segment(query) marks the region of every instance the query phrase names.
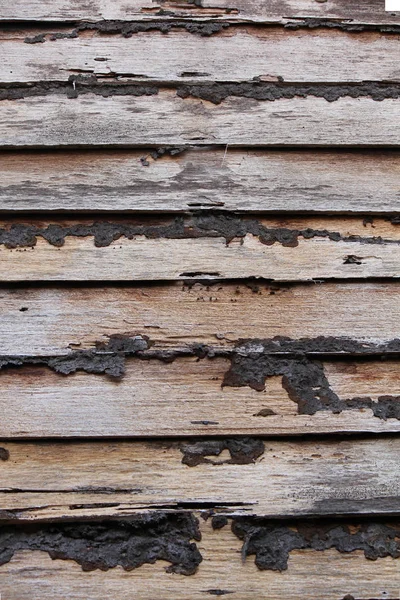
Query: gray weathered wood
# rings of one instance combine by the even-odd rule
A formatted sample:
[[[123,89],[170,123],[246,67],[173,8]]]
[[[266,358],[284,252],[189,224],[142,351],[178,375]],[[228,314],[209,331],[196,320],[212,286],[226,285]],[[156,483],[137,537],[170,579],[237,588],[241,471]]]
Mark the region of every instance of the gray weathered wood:
[[[393,213],[400,210],[400,153],[383,151],[360,152],[271,151],[215,148],[197,148],[172,157],[164,156],[156,161],[144,150],[78,152],[74,151],[46,152],[15,152],[3,153],[0,163],[0,209],[15,212],[28,210],[75,211],[101,210],[165,212],[198,209],[222,209],[259,212],[286,211],[329,213]],[[143,156],[149,165],[144,167],[140,160]]]
[[[232,348],[239,339],[270,338],[284,336],[294,339],[330,336],[379,344],[400,338],[400,304],[398,300],[400,286],[398,282],[384,283],[342,283],[308,284],[276,287],[260,283],[256,294],[253,290],[255,286],[235,283],[210,285],[197,283],[189,286],[179,283],[160,285],[138,285],[134,287],[24,288],[0,289],[0,334],[2,355],[63,355],[71,350],[93,348],[96,341],[106,342],[112,334],[147,335],[154,343],[153,349],[188,349],[195,343],[207,344],[215,348]],[[283,352],[278,343],[276,352]]]
[[[199,442],[184,441],[118,442],[1,443],[1,447],[9,451],[9,459],[1,462],[0,498],[4,521],[7,511],[15,511],[15,517],[21,521],[73,517],[123,516],[139,512],[149,513],[162,507],[173,509],[190,502],[193,510],[214,506],[227,515],[252,515],[275,518],[334,515],[339,511],[345,514],[398,514],[400,510],[400,488],[397,475],[397,467],[400,456],[400,440],[395,438],[368,440],[290,442],[265,440],[265,451],[250,464],[229,464],[231,458],[227,449],[218,456],[208,454],[205,458],[210,463],[191,466],[182,463],[185,447]],[[106,502],[115,506],[101,506]]]
[[[100,35],[96,32],[80,33],[79,37],[33,44],[24,43],[24,39],[43,34],[43,30],[25,30],[18,34],[11,32],[0,34],[2,57],[0,68],[0,82],[67,81],[69,77],[84,74],[95,74],[98,78],[121,77],[127,80],[176,82],[249,81],[255,78],[266,81],[277,81],[280,77],[286,82],[329,82],[400,81],[400,71],[398,62],[399,44],[397,36],[367,32],[353,35],[333,30],[308,30],[292,31],[279,28],[235,28],[214,36],[204,37],[177,30],[166,35],[160,32],[138,33],[127,39],[119,35]],[[57,30],[49,26],[49,31],[57,35]]]
[[[89,3],[84,0],[30,0],[29,5],[23,0],[16,0],[11,3],[3,0],[0,10],[0,18],[4,20],[19,21],[63,21],[112,19],[133,20],[167,19],[173,17],[193,17],[197,18],[216,17],[220,19],[253,21],[275,23],[285,23],[294,19],[301,19],[305,17],[349,20],[350,22],[394,24],[400,22],[398,13],[385,13],[383,0],[365,0],[361,3],[356,0],[340,0],[324,2],[317,2],[313,0],[288,0],[284,4],[258,0],[202,0],[201,8],[186,0],[173,1],[130,0],[129,4],[120,0],[112,2],[105,0],[93,0]],[[167,10],[167,15],[159,13],[160,9]]]
[[[268,146],[398,146],[400,142],[400,100],[388,99],[380,102],[367,97],[353,99],[346,96],[333,102],[312,96],[272,101],[259,101],[250,98],[230,97],[217,106],[199,99],[177,97],[174,90],[165,90],[154,96],[114,96],[106,98],[90,93],[75,99],[70,99],[60,93],[17,100],[3,100],[0,104],[0,147],[11,148],[81,146],[107,146],[209,144]]]

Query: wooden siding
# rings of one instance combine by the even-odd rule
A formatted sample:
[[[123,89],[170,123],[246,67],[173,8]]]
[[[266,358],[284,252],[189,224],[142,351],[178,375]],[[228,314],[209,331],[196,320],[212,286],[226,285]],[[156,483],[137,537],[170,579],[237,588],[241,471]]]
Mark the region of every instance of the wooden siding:
[[[193,600],[222,595],[239,600],[398,600],[400,547],[399,435],[400,429],[400,183],[400,71],[398,64],[400,13],[384,12],[384,0],[193,1],[102,0],[17,0],[0,5],[0,443],[0,596],[6,600],[86,599]]]

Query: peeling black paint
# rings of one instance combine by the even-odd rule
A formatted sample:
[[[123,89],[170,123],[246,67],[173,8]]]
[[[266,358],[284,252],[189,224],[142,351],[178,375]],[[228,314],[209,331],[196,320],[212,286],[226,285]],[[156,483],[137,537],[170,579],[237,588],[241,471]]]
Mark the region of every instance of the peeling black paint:
[[[247,83],[219,83],[188,85],[177,88],[177,96],[184,98],[191,97],[206,100],[215,104],[219,104],[229,96],[255,99],[261,101],[276,101],[282,99],[291,99],[297,97],[305,98],[311,96],[323,98],[329,102],[333,102],[343,97],[349,97],[353,98],[368,97],[374,100],[379,101],[390,98],[398,98],[400,94],[400,84],[385,84],[372,82],[368,83],[354,84],[296,84],[268,83],[256,81]]]
[[[0,447],[0,461],[5,461],[9,460],[10,456],[10,454],[8,450],[6,448]]]
[[[151,150],[149,154],[140,158],[141,164],[146,167],[150,165],[148,158],[150,157],[156,160],[164,156],[175,156],[184,153],[188,148],[188,146],[166,146],[164,147],[160,147],[156,149]]]
[[[261,243],[268,246],[278,243],[285,247],[297,247],[300,238],[309,239],[317,237],[326,238],[334,242],[348,242],[368,245],[379,244],[390,244],[399,245],[400,241],[395,239],[385,239],[379,236],[342,235],[338,232],[314,228],[293,229],[285,227],[269,227],[263,224],[257,219],[217,213],[198,214],[190,217],[178,216],[171,221],[164,224],[131,223],[127,221],[121,222],[96,221],[91,224],[81,224],[65,225],[54,223],[45,226],[33,224],[15,223],[8,227],[0,228],[0,244],[11,249],[19,247],[34,247],[39,236],[55,247],[62,247],[67,237],[93,237],[95,246],[100,247],[108,246],[122,237],[132,239],[138,236],[144,236],[149,239],[162,239],[223,238],[228,245],[233,239],[242,239],[247,235],[252,235],[258,238]],[[350,255],[345,259],[345,264],[360,264],[358,256]],[[181,273],[181,277],[200,277],[203,273]],[[183,149],[165,149],[166,152],[179,152]],[[161,149],[154,152],[159,156],[162,156]],[[218,276],[218,273],[208,273],[208,275]]]
[[[241,387],[246,385],[258,391],[264,390],[267,378],[273,376],[282,376],[282,386],[287,392],[290,399],[298,405],[298,414],[305,415],[313,415],[320,411],[330,411],[337,414],[345,410],[370,409],[375,417],[385,420],[389,418],[400,419],[400,396],[393,396],[385,395],[378,397],[376,401],[369,397],[359,397],[347,399],[340,399],[332,389],[324,372],[323,364],[319,361],[309,359],[304,357],[299,359],[278,357],[264,354],[256,354],[252,356],[244,356],[236,353],[232,355],[231,366],[224,377],[223,386]],[[255,416],[268,416],[264,414]]]
[[[284,28],[293,30],[306,29],[314,29],[318,28],[336,29],[341,31],[358,33],[368,31],[375,31],[388,34],[400,34],[400,25],[376,24],[372,24],[352,22],[351,20],[333,20],[326,18],[311,18],[302,18],[290,20],[290,21],[284,24]]]
[[[192,467],[202,464],[210,464],[214,465],[227,464],[234,464],[241,465],[254,463],[265,451],[265,447],[263,441],[259,439],[249,438],[232,438],[234,439],[212,440],[204,440],[182,445],[180,449],[183,454],[182,463]],[[228,450],[231,458],[223,461],[216,461],[207,457],[212,456],[219,456],[224,450]]]
[[[288,559],[291,551],[297,549],[310,549],[321,551],[333,548],[342,553],[352,552],[356,550],[362,550],[367,559],[375,560],[389,556],[396,558],[400,558],[400,526],[391,524],[389,525],[378,522],[362,522],[358,524],[352,524],[358,531],[351,530],[347,523],[334,522],[326,523],[279,523],[261,519],[244,517],[232,521],[232,532],[243,541],[242,554],[243,560],[249,555],[255,555],[255,563],[260,570],[285,571],[288,567]]]
[[[227,525],[228,525],[228,519],[226,516],[222,515],[216,515],[212,517],[211,523],[213,530],[217,530],[221,529]]]
[[[272,83],[255,80],[251,82],[233,83],[217,83],[171,86],[155,84],[124,83],[115,81],[111,83],[103,83],[104,78],[98,78],[93,74],[88,76],[71,76],[68,82],[41,82],[29,84],[1,84],[0,89],[0,100],[9,100],[60,94],[72,99],[84,94],[93,94],[105,97],[118,96],[129,96],[133,97],[157,95],[162,88],[168,87],[176,90],[177,96],[184,99],[190,97],[205,100],[215,104],[219,104],[228,97],[239,97],[271,102],[283,99],[314,97],[323,98],[329,102],[333,102],[344,97],[358,98],[367,97],[377,101],[382,101],[386,99],[396,99],[400,97],[400,83],[381,83],[377,82],[338,84],[331,83],[313,84]],[[130,73],[110,73],[109,77],[115,77],[119,75],[130,76]]]
[[[183,20],[166,21],[162,20],[132,22],[113,20],[106,20],[97,22],[83,22],[78,24],[70,31],[47,32],[24,38],[24,42],[29,44],[44,43],[46,40],[55,41],[59,39],[66,39],[77,38],[82,31],[93,31],[103,34],[114,35],[119,34],[128,39],[137,33],[151,31],[158,31],[164,34],[168,34],[172,30],[180,29],[192,34],[208,37],[218,33],[230,26],[228,22],[217,22],[213,21],[199,22]]]
[[[153,564],[158,560],[165,560],[172,564],[166,571],[188,575],[194,574],[203,559],[193,539],[199,541],[201,537],[197,519],[189,513],[166,514],[162,512],[148,516],[124,521],[106,521],[101,523],[85,522],[51,525],[42,525],[18,527],[0,527],[0,566],[10,561],[15,552],[22,550],[37,550],[47,552],[52,559],[72,560],[78,563],[84,571],[92,571],[98,569],[105,571],[119,565],[128,571],[147,563]]]
[[[205,593],[215,596],[221,596],[231,594],[236,592],[232,591],[219,589],[208,589],[210,590],[205,590]]]

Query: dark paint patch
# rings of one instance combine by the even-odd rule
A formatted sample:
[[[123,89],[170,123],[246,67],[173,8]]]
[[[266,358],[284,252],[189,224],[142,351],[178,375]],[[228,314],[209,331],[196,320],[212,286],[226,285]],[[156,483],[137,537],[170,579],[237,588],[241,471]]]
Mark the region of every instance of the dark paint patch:
[[[220,515],[216,515],[212,517],[211,523],[213,530],[217,530],[221,529],[227,525],[228,523],[228,519],[226,516]]]
[[[298,97],[305,98],[311,96],[325,99],[332,102],[344,97],[358,98],[367,97],[377,101],[382,101],[386,99],[396,99],[400,97],[400,83],[380,83],[376,82],[341,84],[292,84],[263,82],[255,80],[251,82],[237,83],[220,83],[185,85],[175,87],[177,96],[181,98],[191,97],[206,100],[215,104],[219,104],[228,97],[240,97],[270,102]],[[129,96],[133,97],[157,95],[162,87],[156,84],[149,85],[116,82],[110,83],[99,83],[94,74],[87,76],[71,76],[68,82],[41,82],[22,85],[4,84],[0,85],[0,100],[10,100],[31,97],[41,97],[54,94],[61,94],[74,99],[83,94],[96,94],[104,97],[119,96]],[[129,76],[133,74],[127,73],[112,73],[113,78],[119,75]]]
[[[219,104],[228,97],[243,97],[263,101],[276,101],[282,99],[291,99],[297,97],[305,98],[311,96],[323,98],[330,103],[344,97],[358,98],[363,97],[368,97],[374,100],[379,101],[390,98],[400,98],[400,84],[394,84],[368,83],[354,84],[294,84],[268,83],[255,81],[247,83],[222,83],[200,84],[177,87],[177,96],[184,98],[191,97],[206,100],[215,104]]]
[[[183,445],[180,449],[183,454],[182,463],[192,467],[202,464],[211,464],[215,465],[226,464],[234,464],[241,465],[254,463],[265,451],[265,447],[263,441],[259,439],[249,438],[239,438],[235,439],[211,440],[204,440]],[[228,450],[231,458],[224,461],[216,461],[207,457],[212,456],[219,456],[224,450]]]
[[[358,33],[365,31],[377,31],[382,33],[395,34],[400,34],[400,25],[370,24],[360,23],[356,23],[349,21],[333,20],[321,18],[302,18],[294,19],[284,25],[285,28],[294,30],[305,29],[313,29],[320,28],[337,29],[342,31]]]
[[[8,450],[6,448],[0,447],[0,459],[1,461],[5,461],[9,460],[10,456],[10,454]]]
[[[147,563],[153,564],[158,560],[165,560],[172,564],[166,571],[188,575],[194,574],[203,558],[192,539],[199,541],[201,537],[197,519],[189,513],[181,513],[173,514],[159,513],[150,516],[121,521],[106,521],[101,523],[85,522],[17,527],[0,527],[0,566],[11,560],[15,552],[22,550],[37,550],[47,552],[52,559],[72,560],[78,563],[84,571],[92,571],[98,569],[105,571],[119,565],[128,571]]]
[[[306,358],[283,358],[261,353],[255,353],[251,355],[243,355],[236,353],[232,355],[231,366],[224,376],[223,386],[239,387],[248,386],[258,391],[264,391],[267,378],[273,376],[282,376],[282,386],[287,391],[289,398],[298,405],[298,414],[314,415],[319,411],[330,411],[337,414],[345,410],[360,409],[371,409],[375,417],[385,420],[389,418],[400,419],[400,396],[381,396],[375,401],[368,397],[359,397],[348,399],[340,399],[330,386],[324,371],[323,364],[319,361]]]
[[[183,20],[167,21],[150,21],[130,22],[114,20],[106,20],[97,22],[83,22],[78,24],[73,30],[65,32],[43,33],[30,37],[25,37],[24,42],[29,44],[42,43],[47,39],[51,41],[55,41],[59,39],[66,39],[77,38],[81,32],[90,30],[105,34],[121,35],[126,38],[130,38],[133,34],[150,31],[159,31],[164,34],[168,34],[171,30],[182,29],[189,33],[207,37],[216,34],[229,27],[230,23],[225,23],[209,21],[205,22],[196,22]]]
[[[217,589],[209,589],[204,592],[214,596],[221,596],[230,594],[235,593],[235,592],[227,590]]]
[[[144,236],[149,239],[161,239],[224,238],[228,245],[235,238],[243,239],[247,235],[252,235],[258,238],[261,243],[268,246],[278,243],[285,247],[297,247],[299,238],[308,239],[317,237],[326,238],[333,242],[343,241],[364,244],[400,244],[398,240],[385,239],[379,236],[371,237],[355,235],[344,236],[337,232],[324,229],[318,230],[310,228],[298,229],[291,229],[283,227],[269,227],[264,225],[257,219],[242,218],[226,214],[208,213],[187,218],[180,216],[165,224],[138,224],[122,222],[96,221],[89,225],[83,224],[75,224],[67,226],[54,223],[45,227],[33,224],[13,224],[9,227],[0,228],[0,243],[11,249],[19,247],[32,247],[36,245],[38,237],[45,239],[48,243],[57,247],[63,247],[66,237],[93,237],[95,246],[100,247],[108,246],[122,237],[132,239],[138,236]],[[345,259],[345,264],[354,263],[358,257],[351,255]],[[188,273],[181,273],[181,276],[199,276],[203,273]],[[208,273],[207,275],[219,276],[219,273]]]
[[[291,551],[297,549],[312,549],[318,551],[334,548],[340,552],[345,553],[362,550],[366,558],[372,560],[389,556],[396,558],[400,558],[400,525],[388,525],[378,522],[362,522],[356,526],[356,531],[346,523],[297,523],[291,524],[275,522],[261,519],[244,517],[232,521],[232,531],[239,539],[243,540],[242,554],[243,560],[249,555],[255,555],[255,563],[260,570],[285,571],[288,567],[288,559]]]

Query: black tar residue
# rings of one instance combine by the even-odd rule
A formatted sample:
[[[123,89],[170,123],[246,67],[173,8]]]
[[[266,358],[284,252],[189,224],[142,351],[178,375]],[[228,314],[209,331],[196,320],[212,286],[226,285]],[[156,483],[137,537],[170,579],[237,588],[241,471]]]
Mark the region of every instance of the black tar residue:
[[[90,30],[105,34],[119,34],[126,38],[128,38],[137,33],[151,31],[159,31],[164,34],[168,34],[172,30],[177,29],[181,29],[185,30],[189,33],[207,37],[220,32],[225,28],[229,27],[229,23],[213,22],[197,22],[181,20],[171,21],[153,21],[129,22],[113,20],[92,23],[88,22],[84,22],[77,24],[71,32],[42,33],[32,37],[26,37],[24,42],[30,44],[43,43],[47,40],[54,41],[61,39],[77,38],[81,32]]]
[[[10,455],[9,451],[6,449],[2,447],[0,447],[0,460],[2,461],[6,461],[9,459]]]
[[[317,360],[311,360],[305,357],[299,358],[288,358],[273,356],[258,352],[242,354],[237,352],[232,355],[231,366],[225,375],[223,385],[236,387],[249,386],[256,390],[261,391],[265,389],[267,378],[273,376],[282,376],[282,384],[290,399],[298,405],[298,414],[314,415],[319,411],[330,411],[335,414],[340,413],[345,410],[360,409],[371,409],[375,417],[385,420],[389,418],[400,419],[400,396],[382,395],[375,401],[368,397],[357,397],[349,399],[341,399],[331,388],[328,380],[324,372],[323,364]],[[260,412],[258,416],[269,416],[270,412],[266,413]],[[249,346],[256,346],[255,342],[250,342]],[[354,347],[351,341],[348,348]],[[395,346],[400,347],[398,339]]]
[[[84,522],[55,525],[42,525],[18,527],[0,527],[0,566],[10,561],[15,552],[22,550],[38,550],[47,552],[52,559],[75,560],[85,572],[97,569],[105,571],[119,565],[128,571],[147,563],[153,564],[158,560],[165,560],[172,564],[166,571],[188,575],[194,574],[203,558],[192,539],[199,541],[201,537],[197,519],[189,513],[177,513],[171,514],[157,513],[150,516],[127,521],[111,521],[99,523]]]
[[[351,523],[358,530],[353,532],[347,523],[318,523],[306,522],[289,524],[247,517],[236,519],[232,522],[232,530],[243,542],[242,555],[244,560],[248,555],[255,555],[255,563],[260,570],[285,571],[288,567],[289,552],[296,549],[310,549],[321,551],[334,548],[340,552],[345,553],[362,550],[366,558],[372,560],[389,556],[396,558],[400,558],[400,526],[396,524],[385,524],[377,522],[363,522],[359,524]]]
[[[203,440],[183,445],[180,450],[183,454],[182,463],[192,467],[202,464],[210,464],[214,465],[223,464],[251,464],[264,453],[265,447],[262,440],[253,438],[232,438],[234,439],[212,440]],[[219,456],[224,450],[228,450],[231,458],[224,461],[218,461],[208,458],[210,456]]]
[[[269,245],[279,243],[286,247],[297,247],[299,238],[308,239],[320,237],[336,242],[340,241],[367,244],[400,244],[398,240],[388,240],[381,237],[365,237],[357,235],[344,236],[339,233],[325,229],[319,230],[308,228],[303,229],[271,228],[262,224],[256,219],[242,218],[228,215],[207,213],[206,215],[194,216],[189,219],[181,216],[177,217],[169,225],[153,225],[121,223],[116,223],[105,221],[98,221],[88,225],[79,224],[68,226],[53,224],[43,227],[29,224],[14,224],[7,228],[0,228],[0,243],[8,248],[27,247],[32,247],[36,245],[38,236],[57,247],[63,247],[66,237],[93,237],[95,246],[100,247],[105,247],[122,237],[132,239],[136,236],[144,236],[149,239],[175,239],[223,237],[228,245],[234,238],[243,238],[249,234],[257,237],[262,244]],[[352,254],[345,264],[360,264]],[[183,149],[167,149],[167,152],[177,153],[183,151]],[[158,156],[162,156],[160,149],[153,152]]]
[[[174,86],[177,96],[184,98],[192,97],[208,101],[215,104],[219,104],[228,97],[239,97],[253,99],[260,101],[276,101],[281,99],[304,98],[311,96],[323,98],[330,103],[344,97],[354,98],[367,97],[377,101],[382,101],[386,99],[396,99],[400,97],[400,84],[375,83],[333,84],[294,84],[261,82],[257,80],[249,83],[218,83]],[[96,75],[87,76],[71,76],[68,82],[44,82],[22,85],[2,84],[0,88],[0,100],[9,100],[60,94],[72,99],[84,94],[93,94],[105,97],[118,96],[130,96],[135,97],[157,95],[161,88],[155,84],[146,85],[131,83],[97,83]]]
[[[176,19],[172,21],[161,20],[132,22],[113,20],[106,20],[92,23],[88,22],[77,23],[71,31],[49,32],[41,33],[31,37],[26,37],[24,42],[30,44],[43,43],[47,40],[54,41],[61,39],[77,38],[82,31],[95,31],[101,34],[114,35],[118,34],[128,38],[137,33],[152,31],[159,31],[164,34],[168,34],[172,30],[181,29],[193,34],[204,36],[210,36],[216,34],[229,27],[235,28],[243,27],[243,23],[235,23],[212,21],[212,20],[200,22]],[[316,18],[295,18],[282,25],[278,24],[264,25],[264,27],[276,28],[281,27],[293,30],[324,28],[356,33],[367,31],[375,31],[388,34],[400,34],[400,25],[354,23],[350,20],[344,21]],[[157,14],[161,17],[174,16],[174,12],[160,10]],[[248,28],[258,25],[246,23]]]

